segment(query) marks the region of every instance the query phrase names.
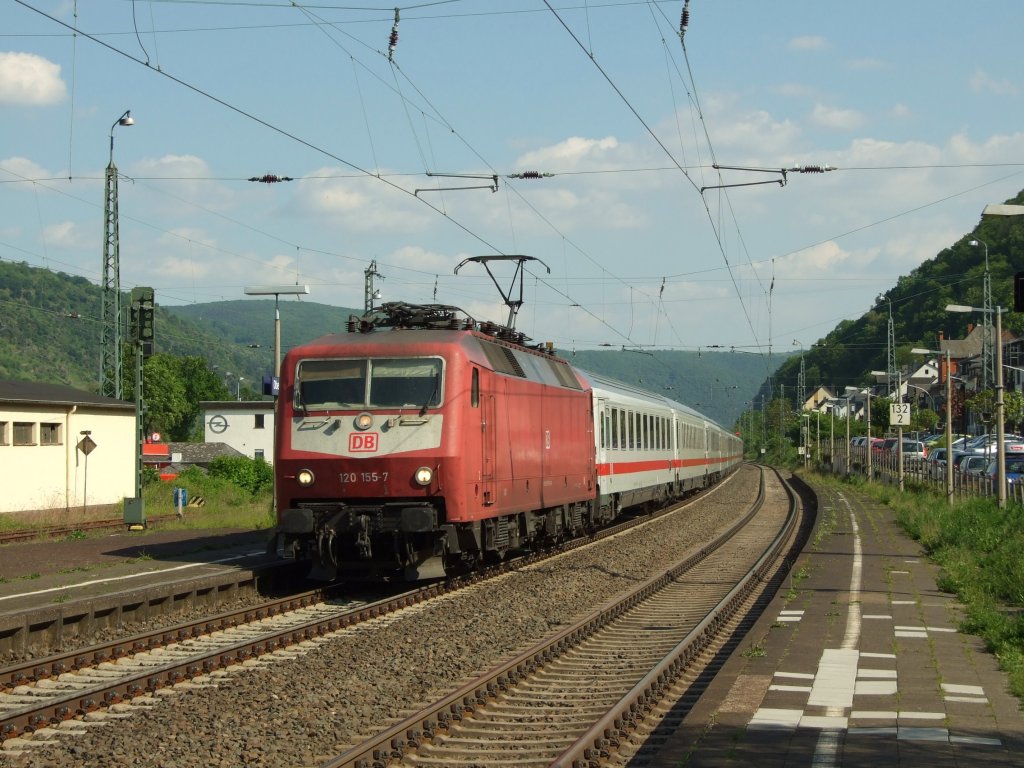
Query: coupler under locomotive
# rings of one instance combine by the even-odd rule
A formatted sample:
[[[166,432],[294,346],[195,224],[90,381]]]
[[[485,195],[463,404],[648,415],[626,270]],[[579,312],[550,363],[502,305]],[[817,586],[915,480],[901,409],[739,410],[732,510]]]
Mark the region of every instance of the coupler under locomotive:
[[[414,581],[442,577],[458,568],[466,558],[473,560],[480,543],[470,530],[443,522],[443,509],[430,502],[412,501],[390,501],[378,504],[353,504],[334,502],[301,504],[280,514],[277,536],[282,542],[285,556],[311,562],[310,578],[325,581],[344,579],[388,579]]]

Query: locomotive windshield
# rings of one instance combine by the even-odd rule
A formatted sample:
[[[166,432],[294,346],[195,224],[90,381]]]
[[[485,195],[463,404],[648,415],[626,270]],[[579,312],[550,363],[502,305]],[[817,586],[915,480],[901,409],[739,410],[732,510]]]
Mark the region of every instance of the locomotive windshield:
[[[299,363],[296,384],[297,406],[306,410],[322,410],[352,408],[365,408],[436,407],[441,403],[443,366],[441,358],[394,358],[384,359],[359,359],[306,360]]]

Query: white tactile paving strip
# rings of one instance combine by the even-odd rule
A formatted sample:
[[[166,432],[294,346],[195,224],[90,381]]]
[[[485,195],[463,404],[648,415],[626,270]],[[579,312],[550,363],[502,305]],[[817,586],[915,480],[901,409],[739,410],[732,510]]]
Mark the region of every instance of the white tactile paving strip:
[[[845,730],[850,736],[889,735],[903,741],[944,741],[963,744],[1000,745],[1000,739],[954,735],[945,726],[927,724],[946,720],[946,712],[919,712],[853,709],[855,696],[891,696],[898,693],[898,674],[896,669],[883,667],[885,661],[896,662],[896,653],[870,653],[847,649],[824,649],[816,673],[777,671],[768,691],[808,694],[807,707],[824,707],[827,714],[811,714],[802,709],[761,707],[755,712],[747,727],[757,730],[809,728],[824,730]],[[988,700],[981,686],[944,683],[942,689],[944,701],[986,704]],[[957,630],[943,627],[895,625],[895,637],[927,639],[929,633],[949,633]],[[780,613],[777,621],[798,622],[803,618],[803,610],[787,610]],[[891,615],[864,615],[863,619],[892,620]],[[885,725],[857,726],[858,721],[891,722]],[[914,601],[892,601],[893,605],[914,603]]]

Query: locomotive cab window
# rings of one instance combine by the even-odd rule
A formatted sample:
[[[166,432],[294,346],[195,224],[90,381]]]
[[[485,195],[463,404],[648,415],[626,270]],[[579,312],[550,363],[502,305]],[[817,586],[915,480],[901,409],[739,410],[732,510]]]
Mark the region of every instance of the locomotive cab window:
[[[438,358],[398,358],[372,359],[308,360],[300,363],[297,375],[296,406],[308,410],[367,408],[436,407],[441,403],[443,362]]]

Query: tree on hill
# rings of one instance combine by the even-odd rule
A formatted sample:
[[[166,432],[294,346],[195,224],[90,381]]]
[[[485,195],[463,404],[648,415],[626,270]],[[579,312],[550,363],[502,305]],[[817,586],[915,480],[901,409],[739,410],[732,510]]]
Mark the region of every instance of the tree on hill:
[[[143,371],[144,427],[147,434],[158,431],[168,441],[201,441],[203,432],[202,425],[199,421],[199,402],[206,400],[221,400],[230,398],[230,393],[220,377],[209,366],[205,359],[193,356],[178,357],[159,353],[145,360]]]

